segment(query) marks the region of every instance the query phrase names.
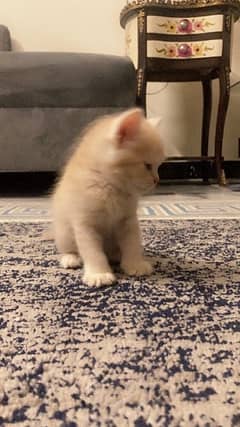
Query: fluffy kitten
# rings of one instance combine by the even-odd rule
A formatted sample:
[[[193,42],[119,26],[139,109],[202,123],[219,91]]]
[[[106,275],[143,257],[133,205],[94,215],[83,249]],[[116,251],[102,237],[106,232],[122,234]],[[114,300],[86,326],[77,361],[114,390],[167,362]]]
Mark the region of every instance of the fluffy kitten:
[[[53,215],[54,235],[57,248],[61,254],[61,265],[65,268],[75,268],[83,262],[84,268],[83,281],[90,286],[110,285],[116,281],[115,277],[110,266],[110,261],[119,261],[123,271],[129,275],[139,276],[152,273],[152,265],[144,259],[137,216],[137,202],[140,195],[154,188],[158,181],[158,168],[164,159],[164,152],[157,129],[144,116],[140,109],[132,109],[123,113],[103,117],[90,126],[79,140],[76,150],[68,162],[56,187],[53,196]]]

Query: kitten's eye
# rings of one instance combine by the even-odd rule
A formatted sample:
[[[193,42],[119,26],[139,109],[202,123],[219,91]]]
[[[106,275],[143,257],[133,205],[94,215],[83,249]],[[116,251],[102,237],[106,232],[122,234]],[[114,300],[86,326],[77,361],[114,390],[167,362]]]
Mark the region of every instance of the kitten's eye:
[[[151,171],[152,169],[152,165],[148,163],[144,163],[145,166],[147,170]]]

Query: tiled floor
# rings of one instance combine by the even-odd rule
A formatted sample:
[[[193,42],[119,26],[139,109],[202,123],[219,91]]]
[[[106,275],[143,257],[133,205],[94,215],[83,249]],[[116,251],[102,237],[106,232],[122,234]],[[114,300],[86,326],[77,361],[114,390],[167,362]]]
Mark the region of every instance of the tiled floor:
[[[216,185],[205,186],[200,184],[196,185],[186,185],[160,185],[155,194],[142,198],[139,205],[139,218],[144,219],[193,219],[216,218],[240,218],[240,184],[232,184],[225,188],[221,188]],[[27,222],[36,221],[51,221],[50,202],[47,197],[25,197],[0,197],[0,222],[11,221],[23,221]]]

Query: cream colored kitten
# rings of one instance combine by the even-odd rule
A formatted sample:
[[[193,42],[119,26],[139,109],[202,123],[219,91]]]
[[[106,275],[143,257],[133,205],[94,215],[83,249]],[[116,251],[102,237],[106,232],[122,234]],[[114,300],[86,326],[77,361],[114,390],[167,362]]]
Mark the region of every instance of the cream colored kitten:
[[[83,281],[90,286],[110,285],[116,281],[110,265],[111,261],[119,261],[123,271],[129,275],[139,276],[152,273],[152,265],[144,259],[137,216],[137,202],[140,195],[154,188],[158,181],[158,168],[164,159],[164,154],[158,131],[150,122],[145,119],[141,109],[132,109],[117,115],[111,115],[101,118],[88,128],[82,137],[74,153],[67,164],[53,194],[53,215],[54,235],[58,251],[61,253],[61,265],[65,268],[77,268],[83,260],[84,270]]]

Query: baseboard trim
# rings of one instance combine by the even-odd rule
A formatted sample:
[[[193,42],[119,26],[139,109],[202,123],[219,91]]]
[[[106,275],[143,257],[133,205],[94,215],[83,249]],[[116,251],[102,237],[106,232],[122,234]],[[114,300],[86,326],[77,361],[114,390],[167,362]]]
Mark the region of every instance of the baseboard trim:
[[[192,161],[190,160],[186,161],[182,161],[181,160],[177,161],[165,162],[159,169],[160,180],[185,180],[202,179],[202,171],[203,165],[198,161]],[[224,161],[224,168],[227,179],[240,179],[240,160],[232,161]],[[209,180],[210,179],[216,180],[216,172],[212,161],[204,161],[204,166],[208,171]]]
[[[55,183],[57,174],[54,172],[0,172],[0,196],[2,197],[18,195],[30,195],[34,196],[46,194],[47,195],[52,189]],[[202,180],[202,164],[198,161],[179,161],[165,162],[159,169],[160,180],[164,183],[175,181],[177,183],[193,182],[197,180]],[[224,161],[224,168],[227,179],[240,179],[240,161]],[[210,180],[216,181],[216,176],[215,169],[212,162],[209,161],[204,164],[208,168]]]

